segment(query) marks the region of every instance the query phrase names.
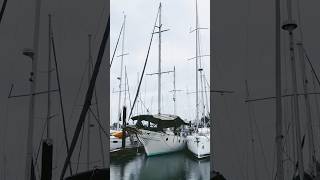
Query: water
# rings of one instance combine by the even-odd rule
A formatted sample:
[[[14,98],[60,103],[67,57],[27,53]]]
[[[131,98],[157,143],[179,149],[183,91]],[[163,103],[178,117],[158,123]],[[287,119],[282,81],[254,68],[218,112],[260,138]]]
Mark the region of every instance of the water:
[[[118,161],[112,161],[110,164],[110,179],[113,180],[209,180],[210,174],[210,158],[199,160],[193,157],[186,152],[178,152],[174,153],[156,156],[148,157],[143,153],[129,159]]]

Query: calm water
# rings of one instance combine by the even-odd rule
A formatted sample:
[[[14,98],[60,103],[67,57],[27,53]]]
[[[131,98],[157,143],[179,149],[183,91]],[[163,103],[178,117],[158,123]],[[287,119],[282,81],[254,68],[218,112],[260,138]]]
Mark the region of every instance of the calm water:
[[[110,179],[113,180],[209,180],[210,174],[210,159],[197,160],[186,152],[178,152],[164,155],[148,157],[143,153],[140,154],[132,158],[120,161],[115,161],[111,162],[110,167]]]

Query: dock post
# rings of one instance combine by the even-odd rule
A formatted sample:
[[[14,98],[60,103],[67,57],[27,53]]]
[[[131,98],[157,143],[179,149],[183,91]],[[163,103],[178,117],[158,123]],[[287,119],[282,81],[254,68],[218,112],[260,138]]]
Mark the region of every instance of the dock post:
[[[126,106],[123,106],[123,114],[122,112],[123,116],[123,120],[122,133],[122,147],[124,150],[125,146],[125,141],[126,135],[125,131],[126,123]]]

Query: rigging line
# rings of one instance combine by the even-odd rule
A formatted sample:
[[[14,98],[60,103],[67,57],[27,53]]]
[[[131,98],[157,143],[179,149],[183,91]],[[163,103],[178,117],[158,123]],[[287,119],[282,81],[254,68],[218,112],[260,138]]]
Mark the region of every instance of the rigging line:
[[[8,0],[4,0],[2,4],[2,7],[0,13],[0,23],[1,25],[2,18],[6,7],[7,1]]]
[[[320,114],[319,107],[318,96],[315,96],[314,100],[315,99],[316,114],[317,118],[318,119],[320,120]],[[315,78],[316,77],[312,76],[313,89],[315,90],[316,88]],[[320,144],[318,144],[318,149],[320,149]],[[317,125],[320,127],[320,123]],[[320,128],[317,128],[319,131]],[[320,133],[317,134],[320,135]]]
[[[113,53],[110,64],[110,69],[113,62],[114,58],[117,48],[119,42],[123,29],[125,21],[122,23],[122,24],[119,34],[116,44],[116,46],[113,52]]]
[[[132,104],[130,94],[129,83],[127,75],[127,72],[125,72],[126,81],[127,81],[128,90],[129,102],[130,107],[131,109],[132,105],[131,102]]]
[[[143,69],[140,79],[138,87],[135,98],[128,117],[129,117],[129,120],[132,114],[133,109],[137,99],[137,97],[139,94],[140,89],[143,77],[147,63],[152,42],[154,33],[156,26],[156,25],[158,18],[160,10],[160,6],[161,7],[160,5],[158,11],[156,18],[153,28],[152,35],[151,33],[151,38],[148,49],[146,58]]]
[[[253,126],[253,122],[252,115],[253,117],[252,108],[252,104],[248,103],[247,110],[248,110],[249,126],[251,139],[252,161],[254,178],[257,179],[258,179],[258,173],[257,175],[258,170],[256,165],[255,144],[255,140]],[[250,97],[248,84],[246,79],[245,83],[246,87],[246,95],[248,98]]]
[[[38,159],[40,153],[41,143],[43,139],[47,123],[49,122],[47,121],[45,121],[44,126],[42,130],[40,141],[38,146],[37,151],[35,162],[34,167],[36,167],[38,170],[39,172]],[[40,172],[38,175],[40,176]],[[40,177],[39,178],[40,180]]]
[[[74,113],[74,112],[76,108],[75,108],[77,105],[77,101],[80,95],[80,93],[85,77],[86,72],[87,70],[86,66],[87,66],[89,62],[85,62],[87,63],[84,68],[82,74],[80,82],[80,85],[77,91],[76,96],[74,100],[72,108],[71,113],[68,119],[69,123],[70,126],[70,121],[72,120]]]
[[[70,127],[71,121],[74,115],[74,113],[76,109],[77,105],[77,101],[80,95],[81,88],[83,84],[85,75],[87,70],[86,66],[88,65],[86,64],[82,72],[81,80],[80,81],[80,85],[76,93],[76,96],[73,102],[72,109],[71,108],[71,113],[68,118],[67,120],[68,122],[68,127]],[[63,143],[62,141],[59,147],[60,150]],[[85,62],[88,63],[88,61]],[[59,154],[58,152],[57,154]]]
[[[63,105],[62,95],[60,81],[58,65],[56,54],[55,44],[54,37],[54,32],[52,28],[51,33],[52,33],[51,40],[53,50],[54,60],[56,72],[56,77],[59,91],[60,109],[61,111],[63,124],[64,138],[66,146],[67,153],[69,153],[69,146],[67,132],[66,128],[65,117]],[[69,170],[71,175],[73,174],[72,172],[72,168],[69,162],[68,161]],[[53,25],[52,26],[53,28]]]
[[[102,15],[104,15],[107,3],[104,3],[103,8],[100,14],[96,29],[96,30],[93,36],[93,41],[95,41],[98,33],[100,29],[102,23],[102,19],[104,16]],[[103,1],[106,2],[108,1]]]
[[[82,127],[86,117],[87,112],[90,107],[93,93],[97,78],[100,68],[103,57],[109,36],[110,32],[110,16],[108,16],[108,18],[106,26],[101,43],[100,44],[99,50],[97,58],[92,75],[89,86],[86,93],[83,107],[73,136],[70,148],[70,152],[68,152],[67,156],[64,162],[63,168],[60,176],[60,180],[63,180],[67,167],[70,163],[70,160],[75,147]]]
[[[228,120],[229,126],[230,128],[231,126],[231,130],[232,129],[236,128],[234,127],[232,122],[230,120],[229,116],[231,113],[230,114],[229,109],[226,97],[225,95],[222,99],[223,99],[223,103],[225,107],[226,117],[227,122]],[[236,140],[237,139],[236,137],[240,138],[238,137],[240,136],[235,136],[234,132],[236,131],[231,131],[232,140],[233,139],[237,141],[234,144],[236,151],[237,149],[240,154],[239,148],[240,149],[239,147],[242,147],[237,143],[241,142]],[[244,180],[244,177],[245,175],[240,168],[239,168],[241,176],[242,176]],[[237,162],[240,166],[241,168],[241,163],[239,159],[237,159]]]
[[[270,170],[267,165],[267,160],[264,149],[265,149],[262,143],[263,142],[261,136],[260,129],[256,120],[255,109],[254,111],[254,106],[251,108],[253,109],[252,113],[254,125],[256,127],[258,140],[260,148],[261,148],[261,152],[263,157],[264,163],[265,168],[269,176],[270,174],[271,176],[270,171]],[[271,177],[270,178],[271,180]]]
[[[102,125],[100,121],[96,115],[96,113],[95,115],[91,108],[89,108],[89,112],[92,114],[94,118],[97,122],[100,128],[106,136],[107,137],[108,137],[108,133],[107,132]]]
[[[307,60],[309,65],[310,65],[313,75],[315,76],[318,83],[320,86],[320,81],[317,75],[317,73],[316,73],[314,68],[310,60],[308,55],[307,54],[306,50],[303,45],[302,48],[304,52],[304,54]]]
[[[78,173],[79,163],[81,154],[83,141],[84,137],[84,128],[82,128],[81,131],[81,138],[79,150],[77,159],[76,174]]]
[[[102,166],[105,167],[105,161],[103,146],[101,132],[100,128],[99,130],[99,134],[100,146],[102,162]],[[94,89],[94,94],[95,98],[96,108],[97,117],[100,121],[100,115],[99,106],[97,94],[97,88]],[[91,66],[91,69],[93,69],[93,64],[92,60],[90,60],[91,64],[90,62]]]

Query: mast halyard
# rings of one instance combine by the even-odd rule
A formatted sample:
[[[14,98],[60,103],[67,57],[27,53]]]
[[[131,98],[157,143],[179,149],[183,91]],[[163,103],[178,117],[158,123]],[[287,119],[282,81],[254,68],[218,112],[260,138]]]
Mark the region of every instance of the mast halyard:
[[[26,55],[32,58],[32,70],[30,74],[30,92],[29,109],[27,139],[27,143],[26,141],[27,147],[26,161],[25,168],[25,180],[30,180],[33,160],[33,146],[34,124],[35,102],[35,94],[37,83],[37,62],[38,58],[39,38],[39,31],[40,17],[41,1],[39,0],[35,0],[35,20],[34,24],[33,41],[33,51],[31,54],[23,53]]]
[[[304,169],[303,156],[301,148],[301,136],[300,121],[299,116],[300,118],[299,109],[299,104],[297,88],[297,80],[295,55],[294,46],[294,39],[293,32],[297,27],[297,26],[292,19],[291,0],[287,0],[287,6],[288,20],[282,25],[282,29],[288,31],[289,35],[289,39],[291,67],[293,92],[294,117],[296,130],[296,143],[298,162],[298,170],[300,179],[304,179]]]

